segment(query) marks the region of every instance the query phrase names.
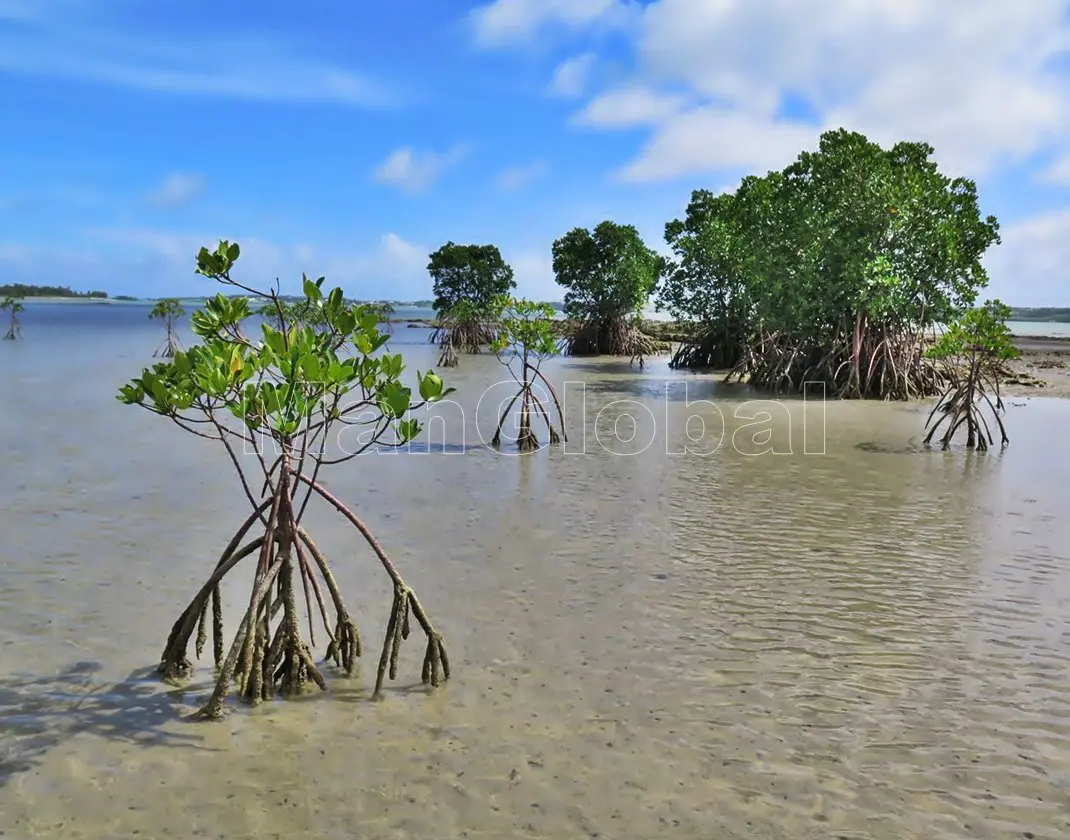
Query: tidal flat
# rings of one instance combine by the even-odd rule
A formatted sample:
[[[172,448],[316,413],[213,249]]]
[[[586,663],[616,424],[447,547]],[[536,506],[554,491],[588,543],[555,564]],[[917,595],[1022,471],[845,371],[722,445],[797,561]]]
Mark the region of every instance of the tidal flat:
[[[554,359],[545,370],[567,395],[568,446],[520,457],[483,446],[503,371],[490,355],[468,357],[443,377],[459,391],[413,451],[364,456],[329,479],[330,488],[362,511],[435,618],[450,647],[455,676],[431,695],[419,683],[419,646],[403,649],[399,678],[379,704],[368,700],[390,592],[370,553],[324,510],[309,514],[370,647],[352,681],[330,674],[330,693],[235,710],[221,723],[186,722],[211,684],[210,656],[184,689],[168,689],[151,674],[171,625],[244,515],[247,503],[213,447],[113,398],[119,385],[149,362],[159,329],[129,307],[85,307],[69,319],[57,307],[49,322],[27,320],[26,340],[3,348],[0,388],[0,827],[13,837],[114,838],[635,838],[1056,838],[1070,836],[1070,527],[1064,488],[1070,469],[1070,402],[1045,389],[1011,389],[1006,418],[1012,444],[983,454],[921,448],[927,403],[785,401],[777,407],[712,375],[673,373],[660,358],[641,372],[617,361]],[[404,329],[392,340],[412,371],[434,365],[423,329]],[[237,578],[223,592],[230,607],[248,596],[248,579]],[[765,407],[767,440],[749,426]]]

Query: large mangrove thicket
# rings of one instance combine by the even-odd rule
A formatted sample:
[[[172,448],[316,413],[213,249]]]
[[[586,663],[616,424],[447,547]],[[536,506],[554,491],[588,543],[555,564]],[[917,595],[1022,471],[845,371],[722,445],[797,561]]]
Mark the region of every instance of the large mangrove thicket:
[[[235,281],[230,272],[239,255],[239,245],[223,241],[214,252],[200,249],[197,272],[246,292],[250,297],[217,295],[190,317],[200,343],[149,369],[120,389],[119,401],[144,406],[197,436],[218,443],[235,470],[251,512],[228,543],[205,582],[171,628],[158,669],[170,682],[189,678],[193,669],[188,650],[195,633],[195,656],[203,654],[210,619],[218,680],[200,715],[218,718],[234,685],[239,696],[255,705],[280,691],[284,697],[300,693],[309,681],[326,690],[326,682],[313,653],[316,623],[321,620],[326,643],[325,659],[351,675],[362,652],[361,637],[325,555],[302,523],[312,497],[343,516],[368,545],[392,582],[392,606],[375,682],[375,697],[380,695],[386,678],[396,678],[400,647],[414,619],[427,638],[422,681],[435,687],[450,674],[443,640],[418,599],[363,520],[322,484],[321,470],[350,460],[368,450],[409,442],[421,430],[411,411],[450,393],[434,373],[416,374],[422,403],[415,403],[400,378],[404,368],[401,356],[382,351],[388,337],[377,330],[378,312],[344,302],[340,287],[324,294],[322,280],[303,279],[304,301],[298,306],[284,306],[275,291],[263,292]],[[253,566],[253,583],[228,649],[224,647],[220,581],[247,558]],[[261,323],[257,338],[246,336],[241,325],[252,313],[250,299],[272,305],[276,318]],[[302,634],[302,620],[307,621],[308,643]]]
[[[493,343],[497,335],[495,321],[489,314],[494,302],[500,295],[508,294],[516,286],[512,269],[504,260],[495,245],[460,245],[450,241],[429,255],[428,271],[432,278],[437,324],[430,337],[431,342],[438,345],[441,352],[439,364],[443,366],[457,365],[459,352],[478,353],[484,347]]]
[[[662,343],[642,332],[639,327],[642,311],[657,283],[663,261],[657,253],[646,246],[634,226],[603,221],[592,230],[576,227],[552,244],[553,268],[557,283],[567,290],[564,297],[564,312],[569,321],[565,337],[566,352],[571,355],[602,355],[627,356],[642,363],[644,356],[654,354],[662,350]]]
[[[980,260],[989,246],[1000,241],[995,217],[981,218],[975,184],[966,178],[951,179],[939,172],[928,144],[903,142],[885,150],[862,135],[840,129],[822,134],[817,151],[803,153],[783,171],[745,178],[732,195],[695,191],[684,218],[666,225],[666,240],[675,255],[666,267],[658,292],[658,304],[691,328],[694,337],[672,358],[673,367],[721,367],[759,386],[776,391],[799,391],[805,383],[822,382],[828,396],[907,398],[938,393],[943,383],[940,371],[923,353],[934,325],[947,323],[973,304],[988,280]]]

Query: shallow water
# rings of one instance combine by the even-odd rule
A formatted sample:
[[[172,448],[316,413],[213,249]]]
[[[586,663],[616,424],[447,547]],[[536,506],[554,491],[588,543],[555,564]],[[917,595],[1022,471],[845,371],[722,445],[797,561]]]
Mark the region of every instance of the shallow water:
[[[925,414],[921,406],[793,402],[770,423],[735,433],[760,406],[702,376],[671,374],[659,361],[642,373],[615,363],[555,361],[546,368],[568,396],[568,446],[520,458],[481,447],[501,392],[478,398],[503,373],[491,357],[466,358],[447,378],[460,389],[425,452],[367,455],[330,477],[329,486],[363,512],[447,638],[455,678],[431,697],[419,685],[420,644],[410,638],[397,681],[379,705],[367,700],[389,603],[385,578],[342,522],[317,509],[309,521],[337,571],[369,646],[358,679],[331,678],[331,695],[238,710],[219,725],[183,723],[209,684],[208,668],[186,690],[169,692],[142,675],[245,511],[235,482],[207,444],[113,398],[117,386],[149,359],[160,329],[139,317],[100,315],[98,321],[39,322],[0,352],[0,827],[15,837],[630,838],[989,838],[1070,836],[1070,521],[1064,500],[1070,448],[1054,431],[1070,427],[1070,401],[1019,399],[1008,410],[1011,447],[979,455],[918,451]],[[396,331],[411,368],[434,363],[424,331]],[[247,580],[234,579],[225,590],[231,609],[247,594]]]

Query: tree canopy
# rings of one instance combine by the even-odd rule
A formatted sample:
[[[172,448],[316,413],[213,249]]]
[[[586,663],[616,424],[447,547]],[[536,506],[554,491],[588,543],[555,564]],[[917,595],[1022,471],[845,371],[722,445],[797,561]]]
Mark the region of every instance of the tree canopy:
[[[916,341],[921,329],[949,321],[972,304],[988,279],[980,260],[989,246],[1000,241],[995,217],[981,217],[975,183],[965,178],[952,179],[940,173],[927,143],[901,142],[885,150],[858,133],[839,130],[823,133],[817,150],[804,152],[783,171],[744,178],[733,195],[695,191],[684,218],[666,225],[666,240],[674,252],[659,288],[658,301],[675,317],[706,329],[698,353],[695,346],[675,361],[684,364],[745,364],[767,384],[798,386],[804,376],[818,375],[842,395],[878,395],[887,386],[907,397],[919,384],[913,372],[922,358]]]
[[[487,307],[497,296],[508,293],[516,287],[512,269],[504,260],[496,245],[461,245],[450,241],[429,255],[428,271],[434,282],[433,288],[435,299],[433,306],[440,316],[448,312],[458,303],[466,301],[479,308]]]
[[[661,256],[645,245],[636,227],[606,220],[597,225],[593,231],[578,226],[554,242],[552,247],[553,267],[557,283],[566,289],[564,311],[569,318],[605,321],[624,318],[640,311],[655,287],[662,264]]]

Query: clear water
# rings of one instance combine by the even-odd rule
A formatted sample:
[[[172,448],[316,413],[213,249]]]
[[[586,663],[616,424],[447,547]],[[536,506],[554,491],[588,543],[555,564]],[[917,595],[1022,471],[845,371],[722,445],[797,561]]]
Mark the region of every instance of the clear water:
[[[569,446],[522,457],[481,447],[498,395],[479,399],[504,373],[492,356],[466,357],[446,378],[458,388],[458,408],[428,451],[365,456],[327,478],[330,487],[364,514],[446,636],[455,670],[450,685],[429,697],[419,685],[419,641],[403,649],[400,677],[381,704],[368,700],[388,608],[386,579],[344,522],[317,508],[309,523],[333,563],[369,647],[353,681],[330,675],[330,695],[237,710],[218,725],[185,722],[212,679],[206,661],[186,690],[167,691],[145,671],[157,659],[169,629],[245,513],[236,481],[210,445],[114,398],[116,388],[150,359],[164,331],[135,307],[59,306],[27,310],[24,341],[0,343],[0,829],[12,837],[543,838],[993,838],[1070,836],[1070,534],[1064,483],[1070,471],[1070,401],[1018,399],[1008,409],[1011,447],[984,455],[919,451],[925,405],[770,403],[769,443],[784,454],[754,454],[768,441],[742,426],[760,407],[708,377],[670,373],[660,360],[641,373],[615,361],[554,360],[546,369],[567,395]],[[394,339],[413,369],[434,364],[426,330],[397,327]],[[704,421],[706,449],[724,431],[722,447],[705,456],[679,454]],[[229,633],[249,582],[240,576],[226,584]]]

